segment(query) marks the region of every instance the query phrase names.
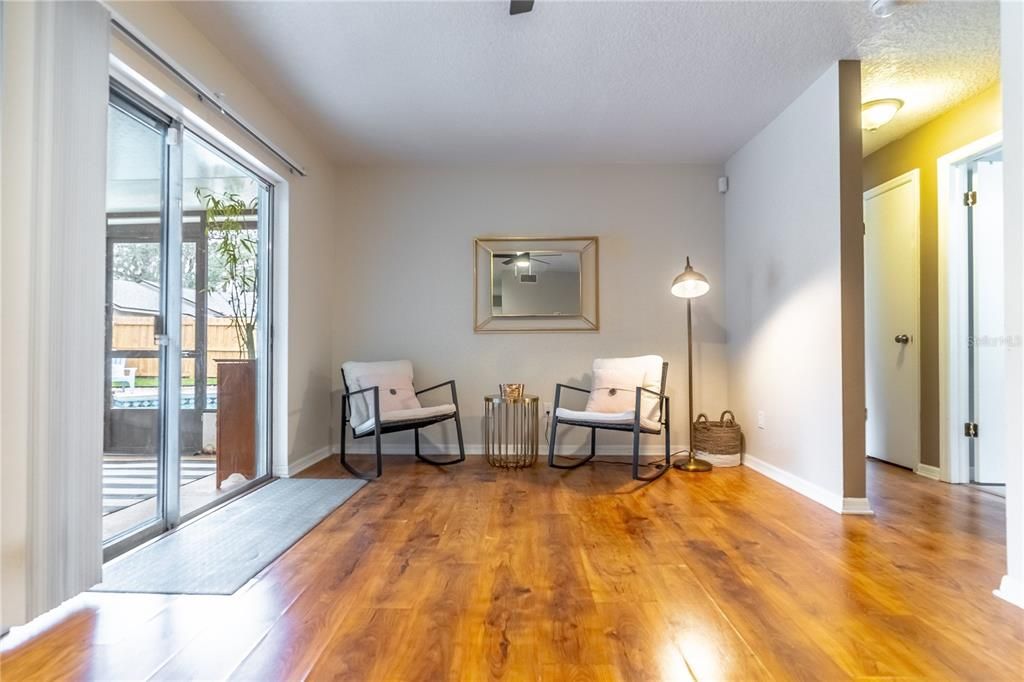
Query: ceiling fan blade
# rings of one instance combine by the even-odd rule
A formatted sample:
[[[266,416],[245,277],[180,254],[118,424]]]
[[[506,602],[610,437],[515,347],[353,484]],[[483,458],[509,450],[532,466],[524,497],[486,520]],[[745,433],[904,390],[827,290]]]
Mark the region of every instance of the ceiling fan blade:
[[[513,258],[509,258],[506,260],[502,261],[502,265],[508,265],[513,263],[515,259],[515,257],[511,257]]]
[[[531,258],[531,260],[547,265],[550,264],[548,261],[546,261],[536,258]]]
[[[531,12],[534,4],[534,0],[510,0],[510,16],[514,16],[519,14]]]

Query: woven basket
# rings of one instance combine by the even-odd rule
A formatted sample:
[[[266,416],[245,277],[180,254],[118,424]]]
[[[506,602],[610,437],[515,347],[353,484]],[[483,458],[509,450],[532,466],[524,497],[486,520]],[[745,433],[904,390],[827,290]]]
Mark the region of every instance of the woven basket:
[[[726,410],[721,415],[719,421],[709,421],[706,415],[702,413],[698,416],[693,425],[694,433],[694,450],[714,455],[738,455],[742,453],[742,433],[741,428],[735,421],[732,411]]]

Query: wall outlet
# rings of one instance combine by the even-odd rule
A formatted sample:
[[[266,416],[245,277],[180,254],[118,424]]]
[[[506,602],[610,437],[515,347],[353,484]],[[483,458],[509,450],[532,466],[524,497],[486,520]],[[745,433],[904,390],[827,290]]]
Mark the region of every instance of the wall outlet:
[[[553,402],[544,402],[544,414],[546,417],[550,417],[552,413],[553,409]]]
[[[757,411],[757,428],[763,430],[767,428],[766,423],[766,416],[764,411]]]

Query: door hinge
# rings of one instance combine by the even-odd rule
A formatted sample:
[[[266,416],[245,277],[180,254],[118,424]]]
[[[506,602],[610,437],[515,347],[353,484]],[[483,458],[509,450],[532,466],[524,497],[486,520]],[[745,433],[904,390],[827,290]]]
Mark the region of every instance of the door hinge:
[[[968,438],[977,438],[979,435],[979,425],[976,423],[968,422],[964,424],[964,436]]]
[[[965,206],[973,206],[977,204],[977,191],[969,191],[964,193],[963,201]]]

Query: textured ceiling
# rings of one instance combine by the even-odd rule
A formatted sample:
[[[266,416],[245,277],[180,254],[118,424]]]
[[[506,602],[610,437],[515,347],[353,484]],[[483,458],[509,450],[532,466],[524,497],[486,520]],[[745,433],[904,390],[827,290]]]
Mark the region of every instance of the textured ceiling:
[[[964,100],[997,82],[999,74],[999,8],[997,3],[940,3],[930,2],[901,8],[860,43],[857,51],[862,60],[862,99],[866,101],[892,97],[901,99],[906,103],[892,122],[876,131],[864,133],[865,155],[904,135]]]
[[[538,0],[533,13],[509,18],[506,2],[184,2],[177,6],[295,121],[318,134],[337,162],[406,163],[722,162],[771,120],[835,60],[860,57],[864,63],[864,100],[896,96],[907,103],[891,124],[865,136],[865,154],[901,136],[998,79],[998,3],[924,2],[903,5],[888,20],[872,16],[865,2],[562,2]],[[231,99],[231,83],[209,83],[213,87]]]

